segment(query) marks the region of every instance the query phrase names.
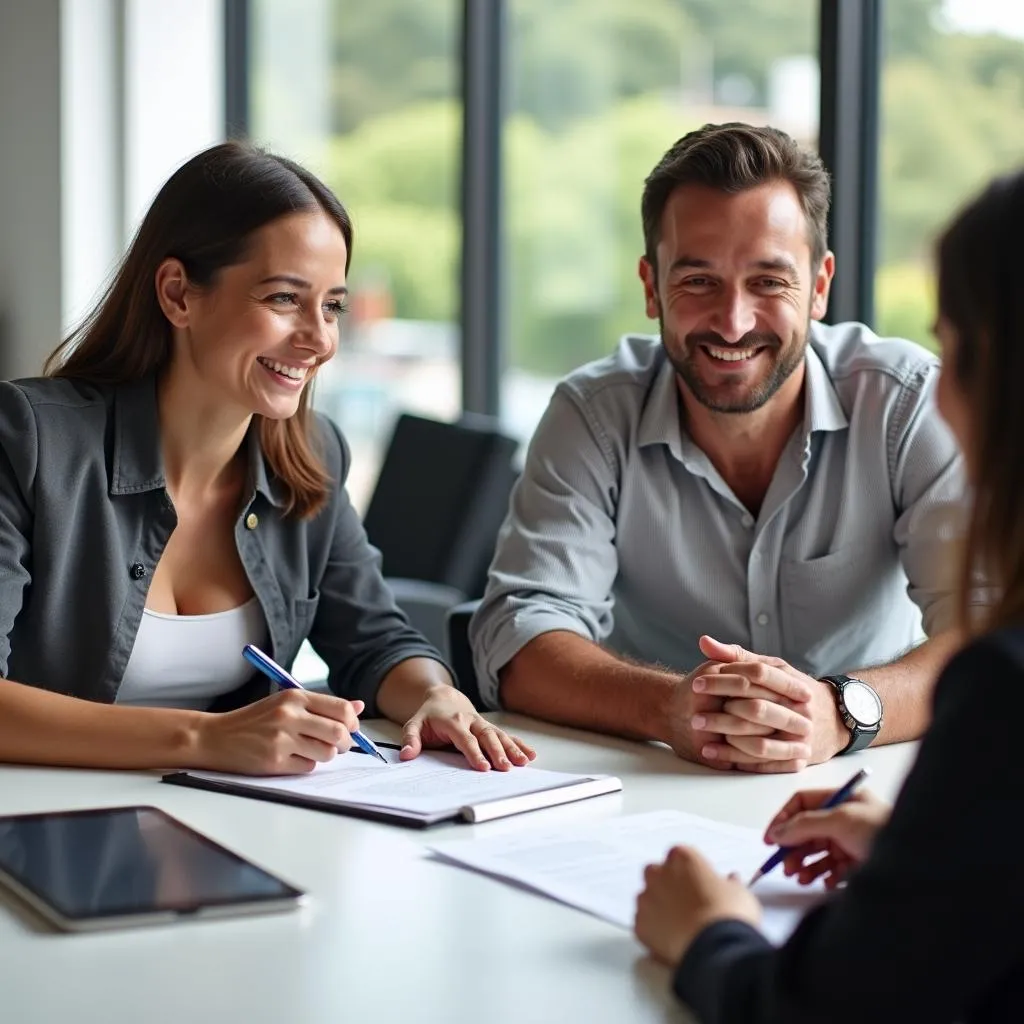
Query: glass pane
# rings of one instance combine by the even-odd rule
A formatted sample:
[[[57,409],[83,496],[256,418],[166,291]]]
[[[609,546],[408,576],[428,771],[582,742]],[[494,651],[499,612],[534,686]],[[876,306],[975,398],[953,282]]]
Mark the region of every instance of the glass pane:
[[[461,384],[458,368],[457,288],[460,230],[456,190],[461,129],[457,55],[460,2],[451,0],[253,0],[252,135],[261,144],[307,164],[333,188],[354,219],[355,240],[350,279],[351,296],[338,357],[322,370],[316,386],[315,404],[339,422],[354,454],[348,490],[358,510],[365,510],[396,414],[406,410],[448,420],[460,414]]]
[[[503,415],[511,431],[524,438],[530,436],[558,378],[579,365],[610,353],[623,333],[657,332],[657,325],[646,319],[636,264],[643,249],[639,208],[645,177],[674,140],[704,123],[738,120],[781,127],[805,144],[816,145],[818,108],[817,0],[644,0],[509,0],[509,63],[510,109],[504,137],[507,308],[510,366],[503,379]]]
[[[876,275],[876,327],[880,332],[909,338],[935,348],[930,329],[934,316],[931,249],[936,234],[959,206],[994,174],[1024,164],[1024,5],[986,0],[886,0],[883,30],[884,60],[882,80],[879,188],[880,212],[878,264]]]

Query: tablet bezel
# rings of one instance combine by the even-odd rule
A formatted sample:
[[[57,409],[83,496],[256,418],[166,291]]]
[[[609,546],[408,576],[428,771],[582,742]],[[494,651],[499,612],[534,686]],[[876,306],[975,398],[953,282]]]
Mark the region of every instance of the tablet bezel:
[[[0,864],[0,885],[13,894],[50,924],[62,931],[73,932],[88,932],[200,919],[205,920],[285,911],[299,908],[307,902],[307,893],[243,855],[206,835],[161,808],[152,805],[135,804],[84,808],[72,810],[0,815],[0,824],[13,821],[54,821],[116,813],[145,811],[153,813],[188,836],[189,840],[214,848],[224,855],[267,876],[284,889],[286,893],[261,896],[235,896],[173,908],[141,908],[133,912],[90,913],[80,916],[70,916],[49,900],[46,893],[38,890]]]

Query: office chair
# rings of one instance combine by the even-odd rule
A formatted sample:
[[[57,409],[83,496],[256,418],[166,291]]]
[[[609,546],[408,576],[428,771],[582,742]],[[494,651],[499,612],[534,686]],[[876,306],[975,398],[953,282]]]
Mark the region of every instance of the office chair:
[[[482,596],[498,530],[507,512],[510,492],[517,475],[513,461],[519,442],[501,432],[495,419],[468,413],[452,424],[406,413],[398,417],[363,523],[371,543],[381,551],[383,572],[412,623],[446,655],[448,645],[444,617],[447,610],[458,602]]]
[[[456,604],[447,611],[446,622],[447,654],[451,666],[455,673],[457,687],[470,698],[474,708],[481,711],[490,710],[484,706],[479,689],[468,634],[470,619],[480,604],[480,599]]]

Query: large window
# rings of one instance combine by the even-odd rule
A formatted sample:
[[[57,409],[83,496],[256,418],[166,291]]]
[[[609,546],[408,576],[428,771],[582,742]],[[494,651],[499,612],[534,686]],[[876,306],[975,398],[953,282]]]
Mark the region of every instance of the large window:
[[[558,378],[583,363],[610,353],[623,333],[656,329],[645,318],[636,264],[642,249],[639,202],[645,176],[674,139],[708,121],[740,120],[781,126],[806,145],[817,145],[819,106],[818,26],[822,0],[503,0],[503,85],[500,320],[506,348],[500,390],[502,418],[515,435],[528,439]],[[464,9],[466,0],[251,0],[252,135],[316,168],[351,208],[357,231],[352,305],[340,356],[319,383],[317,403],[341,422],[355,453],[350,489],[358,506],[365,507],[394,417],[403,408],[447,419],[460,412],[459,312],[461,116],[459,47]],[[992,174],[1024,162],[1024,5],[995,0],[884,0],[883,11],[874,327],[931,344],[931,245],[938,227]],[[474,154],[486,140],[467,140]],[[491,336],[470,345],[499,344]]]
[[[354,452],[348,488],[356,507],[365,509],[396,414],[406,409],[445,419],[459,414],[460,392],[457,283],[460,234],[457,195],[460,137],[457,52],[461,2],[450,0],[253,0],[251,7],[251,134],[255,140],[301,161],[322,176],[348,208],[355,226],[354,258],[350,274],[351,297],[339,354],[317,379],[315,404],[339,422]]]
[[[636,262],[643,251],[639,207],[644,178],[673,140],[706,122],[735,120],[775,124],[810,146],[816,145],[818,123],[817,0],[645,0],[507,0],[509,116],[504,136],[506,301],[505,310],[509,355],[502,391],[503,418],[513,431],[524,438],[530,435],[559,377],[580,364],[612,352],[621,334],[658,329],[645,318]]]
[[[1024,6],[994,0],[889,0],[884,5],[879,192],[879,228],[875,302],[877,327],[881,332],[907,337],[934,347],[930,326],[934,317],[931,250],[935,236],[957,207],[996,173],[1024,164]]]

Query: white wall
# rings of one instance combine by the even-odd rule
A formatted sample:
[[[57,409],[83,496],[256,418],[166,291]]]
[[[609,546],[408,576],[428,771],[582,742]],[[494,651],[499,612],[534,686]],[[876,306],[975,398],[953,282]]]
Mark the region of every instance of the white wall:
[[[223,138],[223,4],[209,0],[0,0],[0,378],[38,374],[45,358],[96,299],[155,192],[172,171],[189,156]]]
[[[120,255],[124,239],[122,151],[124,138],[121,93],[123,78],[123,17],[121,0],[63,0],[61,22],[62,186],[62,323],[65,330],[80,320],[93,304]]]
[[[56,346],[61,330],[63,276],[61,254],[60,0],[32,0],[28,3],[5,0],[0,6],[0,265],[0,378],[38,374],[45,356]]]
[[[159,188],[174,169],[192,155],[224,139],[223,4],[217,0],[125,0],[125,218],[129,234],[134,231]]]

